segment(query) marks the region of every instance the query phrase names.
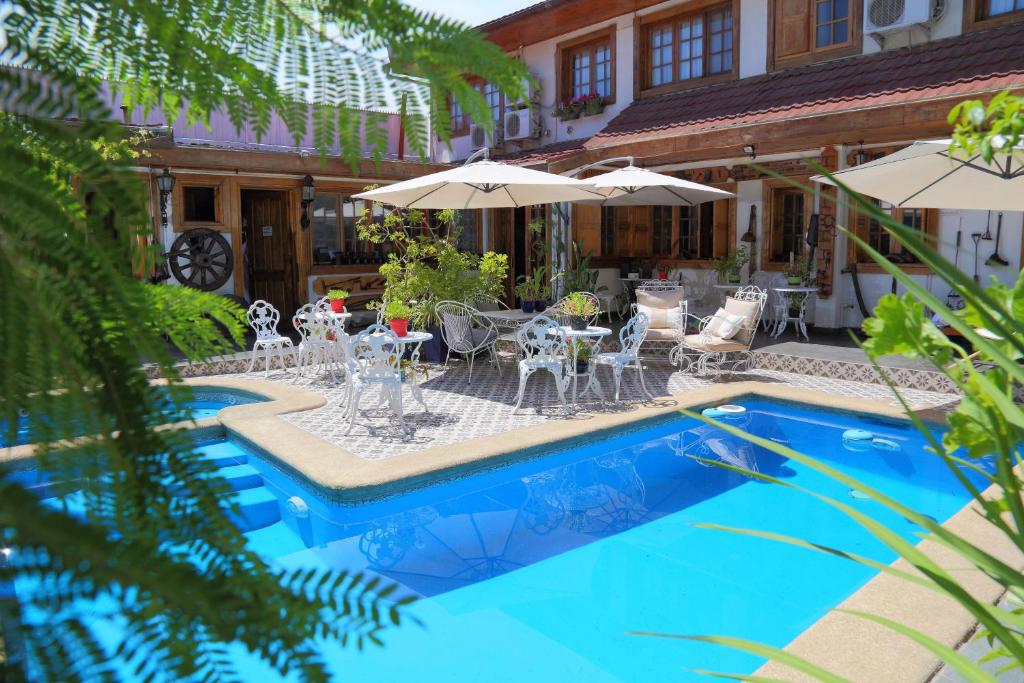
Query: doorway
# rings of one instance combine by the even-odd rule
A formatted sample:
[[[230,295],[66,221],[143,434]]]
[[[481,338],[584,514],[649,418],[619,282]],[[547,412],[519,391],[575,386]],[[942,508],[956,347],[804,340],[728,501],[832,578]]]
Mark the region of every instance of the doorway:
[[[246,263],[248,294],[252,300],[265,299],[281,312],[282,320],[288,321],[298,306],[295,288],[295,273],[294,242],[289,220],[287,191],[255,190],[241,190],[241,201],[244,243],[243,252]]]

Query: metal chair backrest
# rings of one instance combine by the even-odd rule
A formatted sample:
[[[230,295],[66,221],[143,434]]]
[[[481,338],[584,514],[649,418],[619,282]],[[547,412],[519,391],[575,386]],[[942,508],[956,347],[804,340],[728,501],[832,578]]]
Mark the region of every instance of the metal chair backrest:
[[[619,331],[619,340],[622,353],[631,357],[636,357],[646,337],[650,323],[648,316],[644,313],[637,313],[627,321]]]
[[[564,313],[562,309],[564,303],[568,297],[568,295],[554,304],[549,311],[553,315],[560,325],[565,326],[569,326],[569,316]],[[588,325],[594,325],[599,317],[601,308],[599,300],[596,295],[590,292],[578,292],[587,298],[597,312],[588,319]]]
[[[353,337],[350,343],[351,358],[360,366],[359,374],[363,379],[374,380],[393,380],[399,377],[403,348],[394,332],[384,325],[374,324]]]
[[[684,288],[681,282],[673,280],[642,280],[636,288],[637,290],[660,291],[671,291]]]
[[[520,326],[516,332],[516,340],[523,353],[524,359],[528,361],[560,361],[560,357],[565,355],[568,343],[566,335],[562,332],[558,323],[545,315],[538,315],[528,322]]]
[[[332,331],[330,323],[317,308],[314,304],[305,304],[296,311],[293,317],[293,326],[298,332],[303,343],[329,343],[329,335]]]
[[[255,331],[257,340],[263,341],[280,337],[277,327],[280,319],[280,313],[275,307],[265,300],[257,300],[247,309],[247,318],[249,326]]]
[[[453,301],[442,301],[435,306],[436,315],[440,323],[441,337],[451,350],[460,353],[466,353],[472,351],[476,345],[473,338],[472,330],[490,328],[494,325],[481,317],[477,310],[465,304]]]

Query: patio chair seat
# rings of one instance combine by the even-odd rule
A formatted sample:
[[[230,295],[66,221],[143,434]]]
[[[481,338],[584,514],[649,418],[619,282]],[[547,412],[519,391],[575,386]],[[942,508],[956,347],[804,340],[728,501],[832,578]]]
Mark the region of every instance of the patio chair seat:
[[[747,344],[737,342],[731,339],[726,340],[718,337],[711,336],[706,339],[700,334],[686,335],[683,339],[684,345],[691,349],[711,352],[722,353],[736,351],[746,351],[748,348]]]
[[[647,330],[646,341],[678,341],[681,337],[679,328],[650,328]]]

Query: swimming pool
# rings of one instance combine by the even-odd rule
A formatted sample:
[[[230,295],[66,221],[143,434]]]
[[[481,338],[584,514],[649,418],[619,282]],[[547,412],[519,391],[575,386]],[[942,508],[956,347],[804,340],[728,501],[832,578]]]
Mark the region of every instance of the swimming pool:
[[[241,390],[216,387],[197,387],[191,389],[190,397],[179,410],[175,410],[169,396],[164,399],[163,422],[173,422],[191,419],[197,420],[215,416],[222,409],[226,407],[264,401],[265,398],[257,394]],[[27,410],[19,418],[15,438],[8,443],[7,423],[0,421],[0,447],[16,446],[33,443],[39,439],[33,435]],[[83,426],[76,431],[76,435],[81,435],[89,431]]]
[[[204,443],[200,449],[227,473],[243,505],[239,522],[254,549],[284,567],[333,567],[374,572],[425,597],[411,607],[425,627],[408,626],[385,634],[387,650],[347,651],[323,645],[338,674],[351,680],[440,681],[649,681],[697,679],[689,667],[751,673],[762,660],[712,645],[625,635],[630,630],[736,635],[782,647],[876,573],[853,563],[777,543],[693,527],[697,521],[771,530],[842,548],[886,562],[895,556],[853,522],[810,497],[693,460],[689,455],[723,459],[852,502],[910,539],[917,527],[810,470],[691,419],[675,415],[595,442],[572,445],[535,459],[357,507],[326,504],[275,469],[272,463],[227,440]],[[748,412],[734,424],[819,458],[942,522],[969,501],[939,459],[924,452],[922,438],[904,423],[753,398],[738,401]],[[897,445],[898,449],[850,450],[843,445],[843,431],[860,428]],[[258,664],[238,654],[244,680],[273,680]],[[287,501],[298,495],[309,507],[308,517],[289,514]]]

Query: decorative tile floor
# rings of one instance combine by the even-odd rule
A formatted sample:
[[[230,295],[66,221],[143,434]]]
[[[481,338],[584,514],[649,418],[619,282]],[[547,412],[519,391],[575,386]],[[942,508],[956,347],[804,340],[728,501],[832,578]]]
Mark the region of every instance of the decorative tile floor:
[[[465,365],[453,363],[448,371],[432,365],[428,379],[422,382],[423,396],[430,412],[413,400],[409,390],[403,390],[403,406],[411,434],[403,434],[387,407],[376,411],[379,394],[373,388],[363,397],[355,425],[350,435],[342,404],[346,392],[342,384],[332,387],[328,378],[302,378],[296,385],[324,395],[329,403],[320,409],[282,415],[286,421],[369,460],[377,460],[430,447],[451,444],[555,420],[586,420],[597,412],[613,410],[628,410],[644,400],[633,370],[623,372],[622,405],[602,404],[589,395],[580,404],[577,413],[564,410],[558,402],[552,378],[544,372],[535,373],[530,379],[522,407],[518,414],[512,414],[518,383],[511,363],[503,363],[504,377],[500,378],[491,365],[482,362],[475,370],[472,384],[467,384]],[[778,383],[835,394],[883,401],[888,405],[899,405],[890,390],[882,385],[755,368],[749,372],[727,375],[718,381],[760,381]],[[690,389],[713,384],[716,380],[678,372],[666,364],[650,363],[644,371],[647,385],[654,397],[664,397]],[[902,388],[900,393],[914,408],[951,407],[958,398],[949,394]],[[607,368],[599,368],[599,377],[607,394],[612,384],[611,373]],[[270,373],[269,381],[293,382],[294,374]],[[247,375],[232,375],[264,379],[260,371]]]

